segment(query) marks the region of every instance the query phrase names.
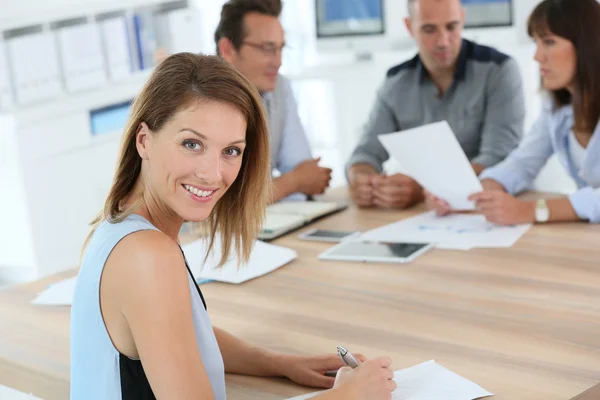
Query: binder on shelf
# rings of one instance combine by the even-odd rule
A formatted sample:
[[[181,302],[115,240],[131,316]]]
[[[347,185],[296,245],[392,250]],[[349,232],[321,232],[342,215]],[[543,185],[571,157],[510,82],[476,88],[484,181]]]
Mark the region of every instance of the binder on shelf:
[[[63,91],[54,32],[46,32],[41,30],[11,37],[6,42],[8,51],[9,63],[12,75],[16,98],[16,102],[21,105],[26,105],[50,99],[60,95]]]
[[[151,10],[143,10],[135,13],[132,18],[136,58],[136,65],[138,70],[143,70],[155,67],[158,53],[158,46],[156,36],[156,24],[154,12]]]
[[[0,40],[0,111],[5,110],[9,108],[13,105],[13,98],[11,81],[11,77],[6,54],[6,50],[4,42]]]
[[[181,52],[187,52],[198,53],[202,52],[203,46],[203,35],[201,17],[200,13],[196,10],[188,8],[181,8],[161,13],[156,15],[157,37],[159,45],[165,49],[168,54],[173,54]]]
[[[57,39],[64,80],[67,91],[72,93],[103,86],[107,83],[107,79],[104,62],[104,58],[98,26],[95,22],[86,22],[68,26],[61,27],[57,29]]]
[[[107,69],[111,81],[119,81],[131,75],[132,69],[132,60],[131,60],[128,35],[125,17],[121,16],[104,20],[99,22]]]

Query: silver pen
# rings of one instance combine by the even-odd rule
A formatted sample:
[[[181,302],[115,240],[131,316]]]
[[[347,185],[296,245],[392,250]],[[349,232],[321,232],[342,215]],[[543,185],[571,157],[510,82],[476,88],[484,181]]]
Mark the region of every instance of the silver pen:
[[[354,369],[354,368],[358,367],[358,363],[354,356],[345,348],[342,346],[337,346],[337,352],[340,359],[348,366]]]
[[[338,356],[343,363],[353,369],[358,367],[358,363],[356,359],[345,347],[341,346],[337,346],[337,352]],[[337,371],[327,371],[324,375],[334,377],[337,375]]]

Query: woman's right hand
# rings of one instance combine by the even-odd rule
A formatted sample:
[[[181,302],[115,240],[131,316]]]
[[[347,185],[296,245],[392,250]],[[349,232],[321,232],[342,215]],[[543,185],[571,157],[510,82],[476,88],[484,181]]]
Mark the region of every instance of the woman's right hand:
[[[424,190],[425,201],[426,205],[430,210],[434,210],[437,216],[444,216],[453,213],[449,203],[446,201],[433,195],[430,191]]]
[[[391,393],[396,389],[397,385],[393,379],[394,375],[390,368],[392,361],[389,357],[380,357],[361,363],[355,370],[345,366],[339,370],[336,377],[334,388],[340,388],[347,394],[343,399],[358,400],[368,399],[371,400],[387,400],[391,399]]]

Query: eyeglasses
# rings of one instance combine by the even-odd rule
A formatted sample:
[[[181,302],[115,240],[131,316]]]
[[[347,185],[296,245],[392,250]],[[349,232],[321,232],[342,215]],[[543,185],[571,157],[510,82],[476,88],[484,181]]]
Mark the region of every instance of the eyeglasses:
[[[245,41],[241,43],[254,48],[258,50],[266,56],[275,56],[282,53],[284,47],[288,47],[285,44],[280,46],[276,46],[270,43],[256,43]]]

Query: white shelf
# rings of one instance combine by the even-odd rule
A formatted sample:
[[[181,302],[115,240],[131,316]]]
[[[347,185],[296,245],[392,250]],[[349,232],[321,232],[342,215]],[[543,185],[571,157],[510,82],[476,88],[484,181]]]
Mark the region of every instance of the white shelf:
[[[144,7],[167,3],[171,1],[157,0],[56,0],[51,1],[27,0],[0,0],[0,30],[3,31],[23,27],[48,23],[61,20],[65,20],[112,12],[116,12],[137,7]]]
[[[49,101],[45,101],[42,103],[25,106],[16,106],[1,113],[3,114],[15,114],[24,126],[33,125],[45,120],[83,110],[88,110],[129,100],[133,98],[132,94],[139,92],[151,74],[152,70],[137,71],[125,80],[117,82],[113,82],[103,87],[74,94],[64,93]]]

